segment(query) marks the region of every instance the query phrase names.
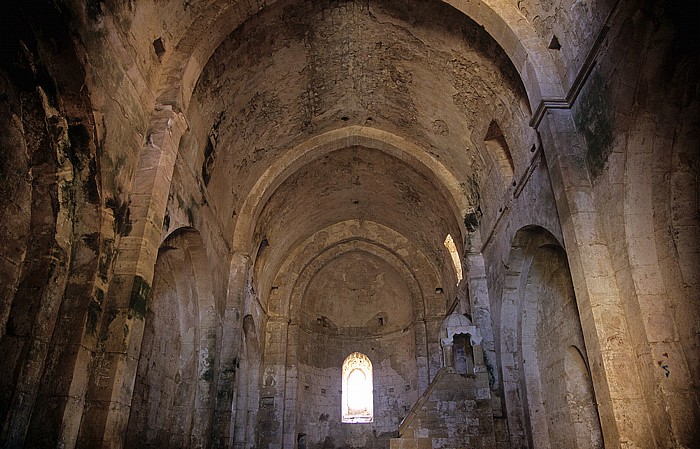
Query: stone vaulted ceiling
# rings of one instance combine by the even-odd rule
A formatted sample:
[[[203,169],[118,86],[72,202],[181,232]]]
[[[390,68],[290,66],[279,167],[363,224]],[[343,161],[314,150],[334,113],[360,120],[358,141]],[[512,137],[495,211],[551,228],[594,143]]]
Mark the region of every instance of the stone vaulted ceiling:
[[[576,0],[6,0],[0,6],[0,252],[0,447],[375,447],[422,447],[698,447],[699,311],[699,70],[696,1]],[[345,426],[341,419],[340,367],[355,352],[372,361],[377,397],[373,426]],[[441,327],[447,316],[458,319],[460,333]],[[428,394],[449,392],[450,401],[423,401]]]
[[[503,50],[482,28],[450,6],[437,2],[298,2],[285,0],[261,9],[226,36],[207,61],[194,88],[188,111],[188,121],[193,133],[191,163],[195,170],[201,167],[207,199],[235,249],[261,256],[255,267],[263,297],[291,251],[314,234],[337,223],[355,219],[380,224],[409,239],[432,265],[419,268],[417,260],[400,259],[412,270],[429,269],[437,272],[437,287],[454,288],[456,276],[442,243],[448,233],[462,238],[464,215],[481,211],[483,199],[498,197],[504,186],[489,186],[483,179],[498,158],[487,150],[483,141],[493,120],[505,130],[516,172],[527,166],[532,136],[525,124],[531,110],[518,74]],[[396,252],[391,243],[371,238],[372,243]]]

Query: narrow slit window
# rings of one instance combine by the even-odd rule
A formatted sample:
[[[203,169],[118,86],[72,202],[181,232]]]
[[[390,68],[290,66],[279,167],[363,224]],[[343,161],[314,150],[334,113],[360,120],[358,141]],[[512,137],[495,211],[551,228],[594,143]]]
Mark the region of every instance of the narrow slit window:
[[[373,421],[373,391],[372,368],[371,362],[367,356],[359,352],[355,352],[347,357],[343,363],[342,372],[342,423],[369,423]]]
[[[448,234],[445,239],[444,244],[451,256],[457,279],[457,285],[462,279],[462,266],[460,257],[452,236]]]

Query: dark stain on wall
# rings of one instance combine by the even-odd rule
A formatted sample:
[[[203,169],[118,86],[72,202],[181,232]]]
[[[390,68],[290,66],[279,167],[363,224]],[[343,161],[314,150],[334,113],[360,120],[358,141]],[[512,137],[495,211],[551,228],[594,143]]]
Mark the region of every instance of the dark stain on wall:
[[[585,139],[587,148],[585,152],[588,168],[593,179],[597,178],[602,172],[606,165],[608,157],[612,151],[614,125],[613,120],[613,110],[609,91],[604,79],[599,72],[595,72],[591,77],[586,88],[579,100],[580,105],[575,112],[574,117],[577,129],[581,132]]]
[[[102,8],[103,0],[86,0],[85,4],[85,8],[87,16],[91,21],[97,21],[104,15]]]
[[[207,141],[204,153],[204,159],[201,172],[202,179],[205,186],[208,186],[214,166],[215,154],[214,149],[214,145],[211,136]]]
[[[102,311],[101,307],[97,301],[90,301],[88,305],[87,311],[86,322],[85,326],[88,333],[94,335],[96,331]],[[98,290],[98,296],[103,297],[104,293],[100,290]]]
[[[147,303],[147,299],[150,293],[151,287],[143,278],[137,275],[135,276],[131,294],[130,307],[138,318],[142,319],[146,316]]]
[[[123,236],[127,236],[131,232],[132,226],[130,218],[130,210],[128,204],[125,202],[120,202],[118,198],[108,198],[106,201],[106,207],[112,210],[114,221],[114,229],[116,234]]]

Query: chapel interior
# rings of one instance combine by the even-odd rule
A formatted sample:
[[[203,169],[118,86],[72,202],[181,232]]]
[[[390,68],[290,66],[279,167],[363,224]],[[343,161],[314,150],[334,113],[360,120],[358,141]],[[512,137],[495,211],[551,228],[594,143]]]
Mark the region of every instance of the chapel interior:
[[[700,448],[700,3],[692,0],[5,0],[0,5],[0,448],[467,449]]]

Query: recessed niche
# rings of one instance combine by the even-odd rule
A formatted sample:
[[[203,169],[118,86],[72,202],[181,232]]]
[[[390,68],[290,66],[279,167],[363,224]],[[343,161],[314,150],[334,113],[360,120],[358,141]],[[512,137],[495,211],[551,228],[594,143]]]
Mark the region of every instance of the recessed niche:
[[[550,41],[548,48],[554,50],[559,50],[561,49],[561,45],[556,35],[553,35]]]
[[[157,39],[153,41],[153,46],[155,53],[159,60],[162,60],[162,58],[165,52],[166,51],[164,42],[162,38]]]

